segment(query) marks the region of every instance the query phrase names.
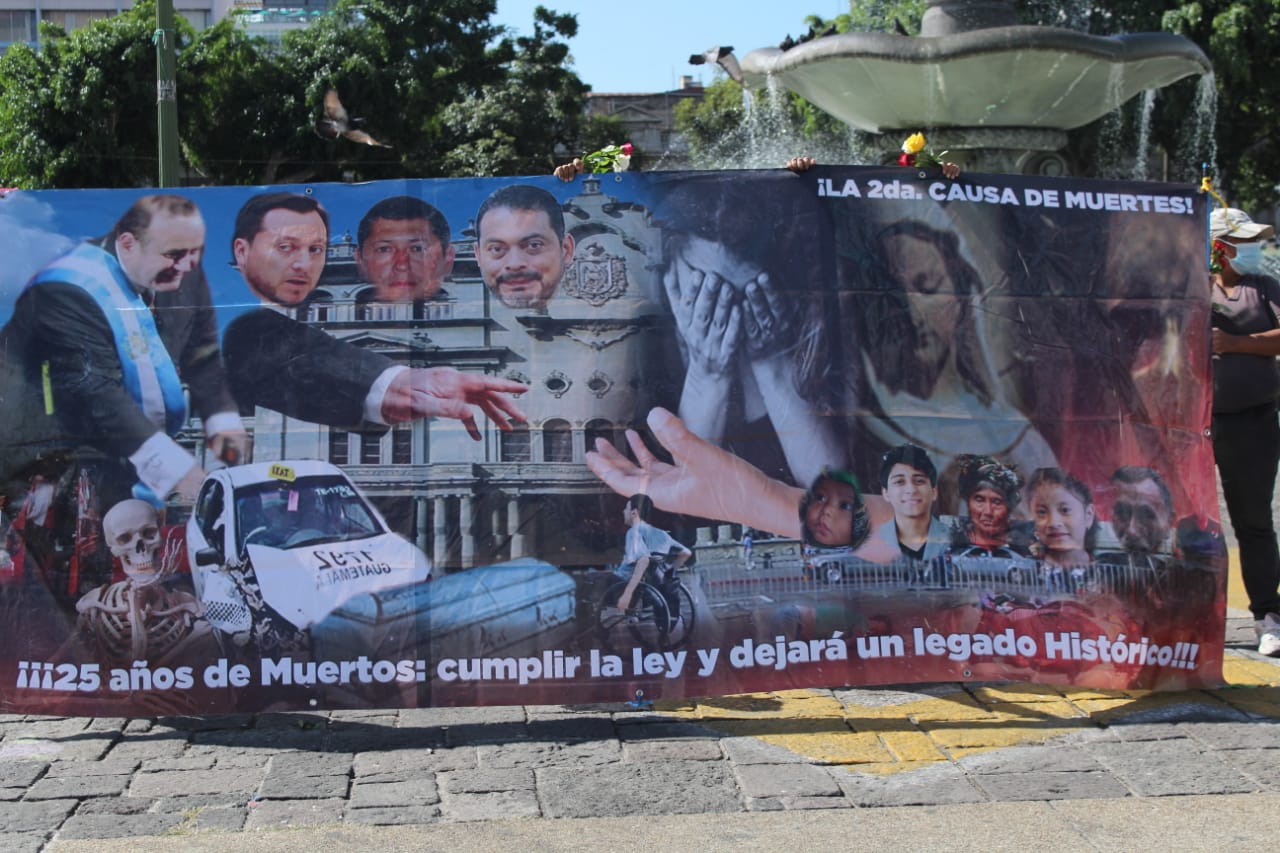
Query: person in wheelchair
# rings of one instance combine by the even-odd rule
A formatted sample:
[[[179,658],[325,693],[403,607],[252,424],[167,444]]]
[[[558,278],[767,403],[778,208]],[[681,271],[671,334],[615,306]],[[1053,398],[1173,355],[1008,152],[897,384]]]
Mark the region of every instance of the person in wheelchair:
[[[679,570],[692,555],[691,551],[664,531],[648,523],[647,519],[652,509],[652,502],[646,495],[638,494],[629,497],[623,509],[623,519],[628,528],[623,562],[619,569],[620,574],[630,573],[627,585],[616,603],[617,610],[625,612],[629,609],[635,590],[654,564],[659,561],[671,574]]]

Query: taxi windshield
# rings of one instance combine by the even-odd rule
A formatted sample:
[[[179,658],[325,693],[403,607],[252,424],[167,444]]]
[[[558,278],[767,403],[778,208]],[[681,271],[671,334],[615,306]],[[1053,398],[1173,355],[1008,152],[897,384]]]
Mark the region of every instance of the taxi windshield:
[[[247,543],[279,548],[291,548],[322,543],[349,541],[380,535],[386,532],[381,523],[352,485],[344,477],[330,476],[300,477],[293,481],[270,481],[237,488],[235,501],[237,548],[242,550]]]

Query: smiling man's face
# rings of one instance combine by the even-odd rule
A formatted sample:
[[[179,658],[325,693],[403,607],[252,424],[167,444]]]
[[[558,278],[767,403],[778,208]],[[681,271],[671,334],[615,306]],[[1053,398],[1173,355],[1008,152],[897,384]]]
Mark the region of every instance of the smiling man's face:
[[[236,263],[249,287],[262,298],[283,306],[296,306],[303,302],[316,286],[325,264],[327,245],[327,230],[323,220],[317,212],[302,213],[278,207],[263,217],[260,229],[250,241],[240,237],[234,241],[233,250]]]
[[[897,519],[915,519],[930,516],[935,493],[934,485],[926,473],[905,463],[897,463],[892,468],[887,478],[887,484],[882,490],[882,495],[893,508]]]
[[[513,209],[499,206],[486,212],[477,226],[476,258],[485,284],[506,307],[542,309],[551,300],[567,266],[573,259],[574,238],[567,233],[563,239],[558,237],[546,212],[542,210]]]

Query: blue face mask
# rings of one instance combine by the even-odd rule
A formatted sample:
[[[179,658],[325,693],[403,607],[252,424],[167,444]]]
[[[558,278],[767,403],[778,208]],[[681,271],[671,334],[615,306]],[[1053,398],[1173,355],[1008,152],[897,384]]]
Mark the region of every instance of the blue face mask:
[[[1242,275],[1264,275],[1265,271],[1262,262],[1262,246],[1258,243],[1233,244],[1236,252],[1235,258],[1228,258],[1228,262],[1235,271]]]

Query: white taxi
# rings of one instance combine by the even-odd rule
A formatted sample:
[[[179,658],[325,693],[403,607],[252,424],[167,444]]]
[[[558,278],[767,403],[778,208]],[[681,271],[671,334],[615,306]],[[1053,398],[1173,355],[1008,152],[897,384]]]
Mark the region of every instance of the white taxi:
[[[321,461],[292,460],[219,469],[210,473],[202,485],[186,528],[187,555],[195,589],[211,624],[232,635],[250,631],[263,602],[300,631],[309,627],[355,596],[427,581],[431,575],[431,562],[415,545],[389,529],[384,519],[339,468]]]

